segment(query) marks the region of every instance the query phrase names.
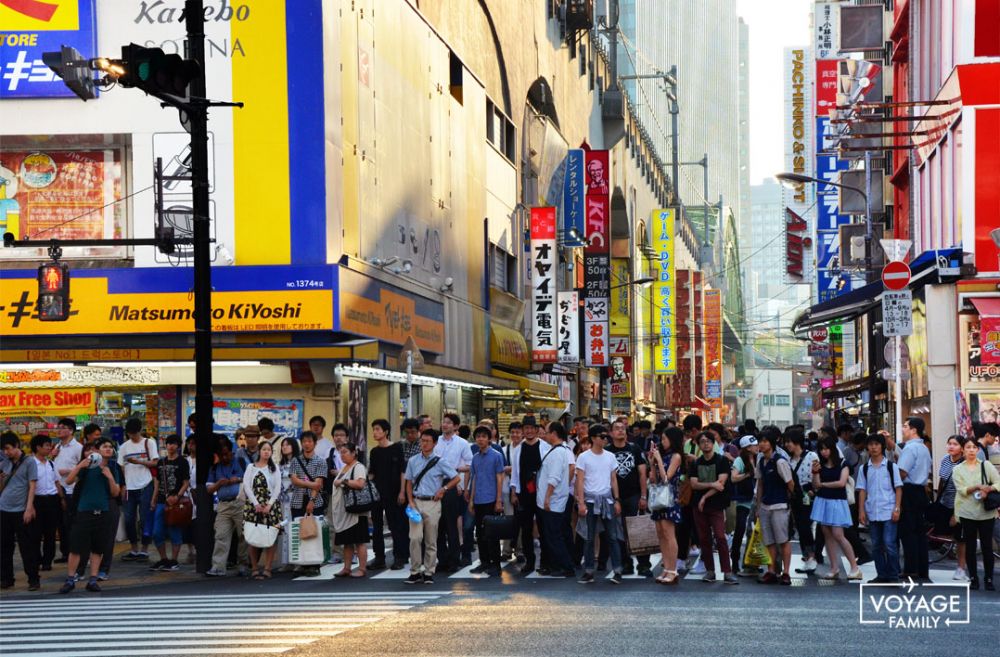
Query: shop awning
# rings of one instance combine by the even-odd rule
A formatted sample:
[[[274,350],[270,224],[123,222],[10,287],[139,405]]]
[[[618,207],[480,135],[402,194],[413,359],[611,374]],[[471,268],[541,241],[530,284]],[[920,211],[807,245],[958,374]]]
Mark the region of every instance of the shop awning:
[[[568,402],[560,398],[558,385],[550,384],[525,377],[495,369],[491,373],[497,377],[513,382],[517,385],[517,391],[487,390],[484,394],[489,397],[497,397],[512,398],[511,392],[516,392],[522,402],[530,402],[534,405],[543,406],[547,404],[553,406],[562,406]]]
[[[981,317],[1000,317],[1000,297],[975,297],[970,299]]]
[[[862,316],[880,303],[884,288],[883,283],[879,280],[827,301],[814,305],[795,320],[792,327],[793,333],[819,326],[827,325],[836,321],[847,321]],[[931,276],[941,268],[949,267],[956,258],[961,259],[962,250],[958,248],[937,250],[924,252],[910,263],[912,275],[909,287],[913,289],[919,288],[931,281]]]
[[[492,365],[517,370],[526,371],[531,369],[530,352],[524,336],[518,331],[498,323],[491,321],[490,330],[490,356]]]

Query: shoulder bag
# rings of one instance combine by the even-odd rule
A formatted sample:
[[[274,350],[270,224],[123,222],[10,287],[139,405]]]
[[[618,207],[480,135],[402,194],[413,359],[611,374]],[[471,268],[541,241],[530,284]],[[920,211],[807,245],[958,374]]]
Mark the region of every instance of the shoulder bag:
[[[366,477],[364,487],[360,489],[348,488],[345,492],[343,497],[346,511],[351,514],[363,514],[372,511],[380,503],[380,498],[377,490],[373,482]],[[354,466],[347,478],[353,479]]]
[[[987,510],[995,510],[1000,507],[1000,491],[992,490],[982,498],[983,507]],[[989,485],[990,482],[986,474],[985,465],[985,460],[981,464],[981,480],[984,485]]]
[[[169,527],[175,527],[186,528],[191,524],[193,516],[193,504],[191,498],[186,496],[179,496],[176,504],[172,506],[167,503],[164,514],[165,524]],[[158,476],[160,480],[160,486],[165,492],[165,497],[169,497],[169,492],[166,488],[166,470],[162,465],[158,467]]]

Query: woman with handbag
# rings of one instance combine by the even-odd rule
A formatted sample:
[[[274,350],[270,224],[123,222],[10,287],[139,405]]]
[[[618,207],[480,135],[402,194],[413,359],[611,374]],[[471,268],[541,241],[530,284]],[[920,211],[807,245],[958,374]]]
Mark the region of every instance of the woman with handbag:
[[[244,538],[247,542],[252,576],[256,581],[272,577],[271,568],[275,551],[278,531],[282,521],[282,508],[277,502],[282,489],[281,473],[272,460],[273,449],[270,443],[263,442],[258,450],[256,462],[247,467],[243,479],[243,488],[246,498],[244,506]],[[263,566],[258,570],[258,566],[263,556]]]
[[[994,558],[992,547],[993,531],[1000,499],[1000,475],[991,462],[979,459],[979,447],[974,440],[964,439],[962,446],[964,461],[953,468],[952,477],[955,488],[955,517],[961,522],[966,548],[966,556],[971,590],[979,590],[979,581],[977,569],[976,542],[978,538],[983,554],[984,578],[984,589],[991,591],[995,590],[993,580]]]
[[[344,466],[338,473],[333,483],[331,503],[335,536],[334,544],[344,546],[344,568],[339,572],[335,573],[334,577],[350,577],[361,578],[366,576],[367,554],[367,544],[370,539],[367,512],[353,513],[348,511],[348,506],[355,506],[359,498],[371,498],[374,485],[368,480],[366,467],[357,460],[357,446],[349,441],[339,450]],[[357,554],[359,565],[358,572],[352,572],[352,559]],[[365,491],[360,494],[355,491]]]
[[[298,443],[295,439],[286,437],[281,441],[280,448],[279,468],[281,476],[281,491],[279,499],[283,520],[281,530],[281,553],[279,559],[283,571],[294,570],[294,566],[290,563],[290,551],[288,524],[292,517],[291,508],[293,484],[291,480],[291,468],[293,460],[300,455]]]
[[[835,438],[830,437],[821,438],[818,454],[820,458],[812,464],[813,483],[812,488],[817,491],[810,517],[820,526],[824,535],[830,562],[830,572],[819,579],[834,581],[839,579],[839,561],[836,549],[840,548],[848,561],[851,569],[847,576],[848,580],[861,580],[863,576],[857,562],[853,548],[844,533],[844,529],[853,525],[847,498],[847,486],[850,470],[846,461],[841,458]]]
[[[968,581],[966,558],[966,548],[962,533],[962,524],[955,516],[954,512],[955,502],[955,487],[952,477],[953,469],[964,460],[962,449],[963,435],[954,435],[948,438],[946,446],[947,453],[942,457],[939,467],[939,484],[937,500],[928,507],[927,517],[934,524],[935,532],[950,533],[956,544],[957,560],[957,568],[953,576],[954,581]]]
[[[656,582],[663,584],[670,585],[679,583],[677,568],[678,546],[676,536],[676,525],[681,522],[682,512],[679,500],[680,480],[683,469],[683,454],[684,432],[674,426],[665,430],[658,446],[651,450],[652,469],[663,488],[650,489],[649,499],[660,545],[662,562],[662,571]],[[667,505],[660,509],[662,503]]]

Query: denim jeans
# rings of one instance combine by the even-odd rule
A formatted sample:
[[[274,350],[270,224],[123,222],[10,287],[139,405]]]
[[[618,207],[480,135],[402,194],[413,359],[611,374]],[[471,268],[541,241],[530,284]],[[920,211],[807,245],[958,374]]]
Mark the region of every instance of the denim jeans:
[[[594,502],[586,502],[587,514],[586,518],[587,528],[587,537],[583,549],[583,563],[585,572],[593,573],[595,563],[594,544],[597,532],[597,524],[599,519],[594,513]],[[605,519],[601,522],[605,528],[604,535],[609,548],[609,554],[613,571],[618,573],[622,572],[622,562],[619,539],[621,538],[619,528],[620,517],[609,521]]]
[[[878,578],[898,580],[900,574],[899,565],[898,532],[898,523],[891,521],[870,521],[869,526],[869,532],[872,544],[873,559],[875,564]]]
[[[167,526],[165,513],[166,509],[166,505],[162,503],[158,503],[155,510],[152,532],[153,541],[157,548],[164,545],[166,536],[168,536],[172,546],[180,546],[183,541],[183,528],[176,526]]]
[[[131,544],[139,544],[139,536],[137,528],[137,520],[141,519],[142,546],[147,547],[151,541],[152,527],[148,514],[152,500],[153,485],[151,481],[144,489],[127,490],[127,498],[123,508],[127,538]]]

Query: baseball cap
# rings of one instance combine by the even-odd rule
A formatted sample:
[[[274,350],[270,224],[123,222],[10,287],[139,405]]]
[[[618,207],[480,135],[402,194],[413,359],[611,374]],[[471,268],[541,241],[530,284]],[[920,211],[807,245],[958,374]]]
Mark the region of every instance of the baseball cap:
[[[750,446],[754,446],[758,444],[757,440],[754,436],[750,435],[746,435],[740,439],[739,444],[740,449],[744,449]]]

